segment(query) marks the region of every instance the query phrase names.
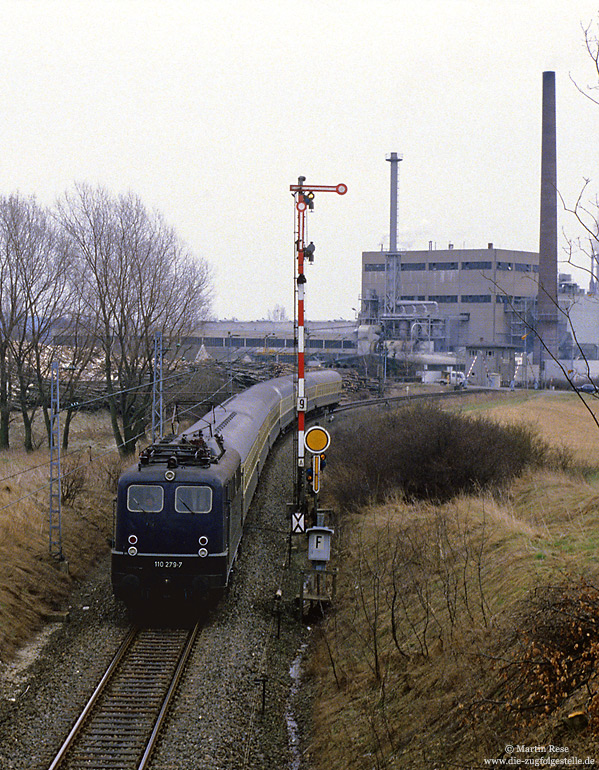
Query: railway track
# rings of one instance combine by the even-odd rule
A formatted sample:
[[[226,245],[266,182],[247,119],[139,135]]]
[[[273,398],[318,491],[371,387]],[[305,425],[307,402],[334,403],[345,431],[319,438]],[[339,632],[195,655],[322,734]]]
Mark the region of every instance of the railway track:
[[[95,690],[48,770],[144,770],[147,766],[170,704],[201,627],[197,624],[191,631],[178,629],[148,629],[132,628],[124,640]]]
[[[451,390],[428,393],[405,394],[394,396],[388,396],[372,398],[356,401],[347,402],[339,404],[333,411],[336,413],[380,405],[403,404],[409,404],[415,401],[421,401],[425,400],[440,401],[447,399],[457,398],[478,393],[499,392],[503,392],[496,389],[481,388],[468,387],[470,388],[459,390]]]

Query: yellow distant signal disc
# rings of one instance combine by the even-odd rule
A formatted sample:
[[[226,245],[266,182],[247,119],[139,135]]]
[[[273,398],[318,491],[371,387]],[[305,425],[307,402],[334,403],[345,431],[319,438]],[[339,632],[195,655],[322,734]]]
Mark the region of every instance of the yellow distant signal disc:
[[[326,451],[330,444],[330,435],[327,430],[319,426],[313,426],[306,431],[304,441],[305,447],[312,453],[317,454]]]

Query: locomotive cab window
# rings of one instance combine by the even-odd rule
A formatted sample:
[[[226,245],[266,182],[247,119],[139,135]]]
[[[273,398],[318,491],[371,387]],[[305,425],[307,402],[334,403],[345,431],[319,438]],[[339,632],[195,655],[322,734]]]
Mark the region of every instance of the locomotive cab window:
[[[199,513],[209,513],[212,508],[212,489],[207,486],[181,486],[176,489],[175,498],[175,510],[180,513],[184,512]]]
[[[163,507],[164,490],[161,486],[155,485],[131,485],[127,491],[127,506],[130,512],[155,513],[162,511]]]

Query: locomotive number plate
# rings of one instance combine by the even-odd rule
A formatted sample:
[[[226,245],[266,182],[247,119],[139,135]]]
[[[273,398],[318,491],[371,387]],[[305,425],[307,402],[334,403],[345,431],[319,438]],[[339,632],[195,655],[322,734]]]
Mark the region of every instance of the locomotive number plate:
[[[165,568],[179,568],[183,565],[183,561],[172,561],[154,560],[154,567]]]

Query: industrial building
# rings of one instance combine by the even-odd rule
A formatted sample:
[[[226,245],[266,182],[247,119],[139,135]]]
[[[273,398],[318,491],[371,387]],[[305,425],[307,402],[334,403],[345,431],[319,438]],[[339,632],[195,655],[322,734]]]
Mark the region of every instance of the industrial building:
[[[183,356],[190,361],[198,361],[210,358],[223,362],[272,360],[293,363],[296,355],[294,325],[293,321],[272,321],[268,320],[252,321],[223,320],[204,322],[196,335],[182,340]],[[306,351],[309,364],[339,363],[356,356],[357,350],[356,322],[341,321],[314,321],[306,323]]]
[[[521,350],[527,322],[538,291],[539,258],[538,253],[498,249],[489,243],[487,249],[430,249],[425,251],[383,252],[363,252],[362,257],[362,295],[361,322],[366,325],[382,323],[387,339],[409,340],[416,347],[426,340],[430,351],[450,351],[484,341],[493,344],[513,345]]]
[[[399,357],[421,363],[423,378],[431,374],[431,369],[448,368],[451,354],[457,367],[479,384],[510,383],[531,379],[540,386],[584,382],[599,375],[599,305],[594,278],[588,293],[573,282],[569,275],[557,275],[557,169],[555,72],[544,72],[542,87],[541,162],[539,252],[499,249],[489,242],[486,249],[435,249],[431,241],[428,250],[403,250],[397,245],[398,171],[402,156],[395,152],[386,157],[391,169],[389,250],[362,253],[362,287],[358,351],[376,353],[386,359]]]
[[[363,252],[360,330],[361,353],[372,353],[383,345],[390,356],[408,355],[426,371],[432,372],[452,368],[452,361],[446,354],[454,354],[453,366],[471,372],[470,381],[485,385],[499,372],[502,384],[527,379],[532,383],[538,379],[538,365],[533,358],[538,321],[539,255],[534,252],[497,249],[490,242],[486,249],[433,249],[390,253],[385,251]],[[576,284],[569,274],[558,274],[556,318],[557,361],[580,383],[599,375],[599,299],[594,282],[588,291]],[[559,382],[564,379],[557,363],[550,367],[549,381]]]
[[[403,250],[397,245],[398,169],[402,157],[393,151],[388,157],[391,173],[389,250],[363,252],[359,322],[315,322],[307,325],[306,353],[315,362],[339,364],[365,355],[379,361],[379,374],[383,379],[390,361],[404,363],[404,375],[410,369],[424,380],[434,381],[452,369],[462,370],[473,384],[488,385],[533,383],[543,386],[581,382],[599,376],[599,300],[597,296],[597,281],[593,278],[588,292],[573,282],[570,276],[557,274],[557,173],[555,72],[543,72],[543,81],[539,234],[539,252],[496,248],[492,242],[480,249],[436,248],[431,241],[426,250]],[[220,322],[206,323],[196,337],[188,339],[193,353],[200,358],[207,355],[224,360],[273,356],[282,361],[294,359],[295,334],[292,322]]]

